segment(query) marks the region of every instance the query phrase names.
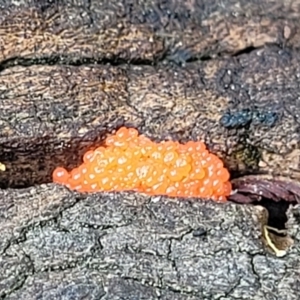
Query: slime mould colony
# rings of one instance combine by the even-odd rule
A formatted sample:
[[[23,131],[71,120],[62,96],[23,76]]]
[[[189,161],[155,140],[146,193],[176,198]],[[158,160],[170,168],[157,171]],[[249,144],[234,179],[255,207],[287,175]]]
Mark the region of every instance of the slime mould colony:
[[[235,112],[227,112],[221,117],[220,122],[221,125],[228,129],[239,128],[249,126],[250,124],[257,125],[261,124],[262,125],[266,126],[271,127],[275,124],[278,119],[278,114],[274,112],[264,111],[260,111],[256,109],[253,110],[249,109],[242,109],[242,110]]]
[[[86,152],[81,165],[70,172],[60,166],[53,171],[53,182],[66,185],[68,188],[82,192],[109,191],[120,191],[129,190],[141,192],[151,195],[166,195],[172,197],[197,197],[211,199],[223,203],[231,193],[232,189],[228,170],[224,167],[223,163],[218,157],[207,150],[205,144],[201,142],[190,141],[185,144],[173,141],[167,141],[156,143],[143,135],[139,135],[137,129],[122,127],[115,134],[108,137],[105,142],[105,146]]]

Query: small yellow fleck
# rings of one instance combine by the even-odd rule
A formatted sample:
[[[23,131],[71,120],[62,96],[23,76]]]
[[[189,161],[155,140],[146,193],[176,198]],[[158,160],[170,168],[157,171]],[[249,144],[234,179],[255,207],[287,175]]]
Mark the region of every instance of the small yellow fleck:
[[[6,166],[2,163],[0,161],[0,171],[6,171]]]
[[[268,245],[274,252],[277,257],[282,257],[286,255],[288,253],[284,250],[281,250],[276,247],[276,246],[272,241],[269,235],[268,228],[269,230],[269,226],[265,225],[264,224],[263,229],[265,238]]]

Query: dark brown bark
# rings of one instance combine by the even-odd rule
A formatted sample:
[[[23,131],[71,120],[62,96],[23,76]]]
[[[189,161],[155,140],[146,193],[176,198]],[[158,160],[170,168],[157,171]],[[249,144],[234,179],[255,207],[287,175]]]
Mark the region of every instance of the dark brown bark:
[[[153,139],[204,140],[209,149],[222,158],[234,177],[250,174],[237,184],[243,193],[254,194],[257,187],[261,186],[265,196],[296,202],[299,191],[300,133],[299,128],[300,2],[279,0],[203,1],[115,1],[21,1],[18,6],[12,1],[0,1],[0,170],[0,188],[29,187],[25,189],[0,189],[0,296],[4,299],[54,299],[59,298],[122,299],[266,299],[298,299],[299,287],[298,279],[299,259],[298,247],[293,247],[284,260],[268,255],[261,241],[261,224],[267,223],[267,217],[259,220],[261,213],[255,206],[222,205],[200,201],[180,201],[127,193],[80,195],[50,183],[52,170],[59,165],[71,168],[80,163],[82,155],[88,148],[99,145],[106,136],[122,125],[133,126]],[[299,209],[295,208],[289,213],[289,232],[298,240]],[[285,219],[285,207],[277,206],[268,211],[278,214],[269,225],[281,229]],[[273,237],[278,247],[289,248],[290,238]]]
[[[209,149],[220,156],[232,172],[239,174],[243,172],[262,173],[299,178],[299,144],[298,115],[300,115],[300,104],[297,98],[299,82],[297,71],[300,60],[300,56],[297,51],[289,49],[281,50],[274,47],[242,55],[238,59],[232,58],[190,63],[185,68],[174,66],[115,66],[93,65],[71,66],[60,65],[50,66],[17,66],[3,70],[0,75],[1,91],[1,162],[6,165],[6,171],[0,173],[1,186],[24,186],[51,181],[51,171],[58,165],[73,167],[78,164],[84,151],[100,143],[103,138],[117,128],[123,125],[137,127],[140,132],[158,140],[170,138],[184,142],[190,139],[205,141]],[[278,117],[271,126],[266,122],[254,123],[235,129],[226,128],[220,120],[229,111],[241,119],[245,109],[264,114],[274,113]]]
[[[168,53],[176,60],[180,60],[185,57],[212,57],[224,53],[235,54],[252,47],[256,48],[271,44],[286,44],[294,46],[299,46],[299,1],[284,0],[272,1],[268,0],[260,1],[185,1],[153,1],[87,1],[81,0],[77,1],[67,0],[46,1],[24,0],[17,6],[11,5],[12,1],[1,1],[2,12],[0,22],[0,31],[2,38],[2,52],[1,61],[17,57],[41,58],[47,56],[65,56],[70,59],[92,58],[98,60],[106,59],[151,61],[159,59]]]
[[[160,197],[147,197],[132,193],[112,194],[77,195],[63,188],[50,184],[22,190],[12,190],[0,191],[1,218],[0,267],[0,292],[3,299],[55,299],[59,298],[118,299],[199,299],[275,299],[272,295],[277,294],[284,298],[296,299],[298,292],[299,253],[295,246],[283,260],[265,253],[260,237],[261,233],[259,219],[263,220],[262,213],[257,207],[228,204],[215,204],[209,201],[173,201]],[[299,239],[298,225],[296,219],[299,210],[295,210],[290,213],[290,231]]]

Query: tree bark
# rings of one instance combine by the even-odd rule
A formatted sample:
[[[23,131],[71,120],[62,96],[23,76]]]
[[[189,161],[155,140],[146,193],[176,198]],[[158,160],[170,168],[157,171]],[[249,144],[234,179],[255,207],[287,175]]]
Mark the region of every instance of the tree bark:
[[[5,299],[283,299],[299,299],[298,207],[289,208],[288,230],[296,242],[283,260],[269,253],[262,227],[269,223],[266,211],[256,206],[243,206],[230,203],[216,204],[209,201],[170,199],[166,197],[147,197],[141,194],[125,193],[78,194],[51,183],[51,172],[59,165],[72,168],[79,164],[85,151],[100,144],[106,136],[122,125],[131,126],[155,140],[172,139],[183,141],[204,140],[208,148],[222,158],[234,177],[246,174],[267,174],[299,180],[300,148],[299,114],[300,1],[247,1],[168,1],[92,1],[20,1],[17,6],[14,1],[0,1],[0,161],[1,165],[0,176],[0,231],[0,298]],[[268,206],[269,214],[280,226],[285,210],[279,202],[276,213]],[[291,242],[287,237],[277,244]],[[280,220],[274,214],[282,216]]]
[[[296,299],[299,291],[298,279],[299,253],[296,246],[283,260],[265,252],[260,237],[260,226],[262,211],[256,206],[244,206],[231,203],[223,204],[215,204],[209,201],[174,201],[159,197],[147,197],[140,194],[128,193],[111,193],[84,195],[71,192],[65,188],[48,184],[21,190],[1,190],[0,204],[2,213],[1,221],[0,266],[1,297],[5,299],[68,299],[72,298],[105,299],[183,299],[274,299],[278,296],[282,299]],[[294,218],[300,211],[295,209],[290,214],[290,231],[299,239],[299,227]]]

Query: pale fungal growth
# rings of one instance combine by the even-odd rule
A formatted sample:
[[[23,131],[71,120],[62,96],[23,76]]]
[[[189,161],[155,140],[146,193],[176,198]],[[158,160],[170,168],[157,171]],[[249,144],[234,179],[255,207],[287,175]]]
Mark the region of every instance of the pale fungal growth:
[[[6,167],[5,164],[4,164],[0,162],[0,171],[4,171],[2,172],[6,171]]]

